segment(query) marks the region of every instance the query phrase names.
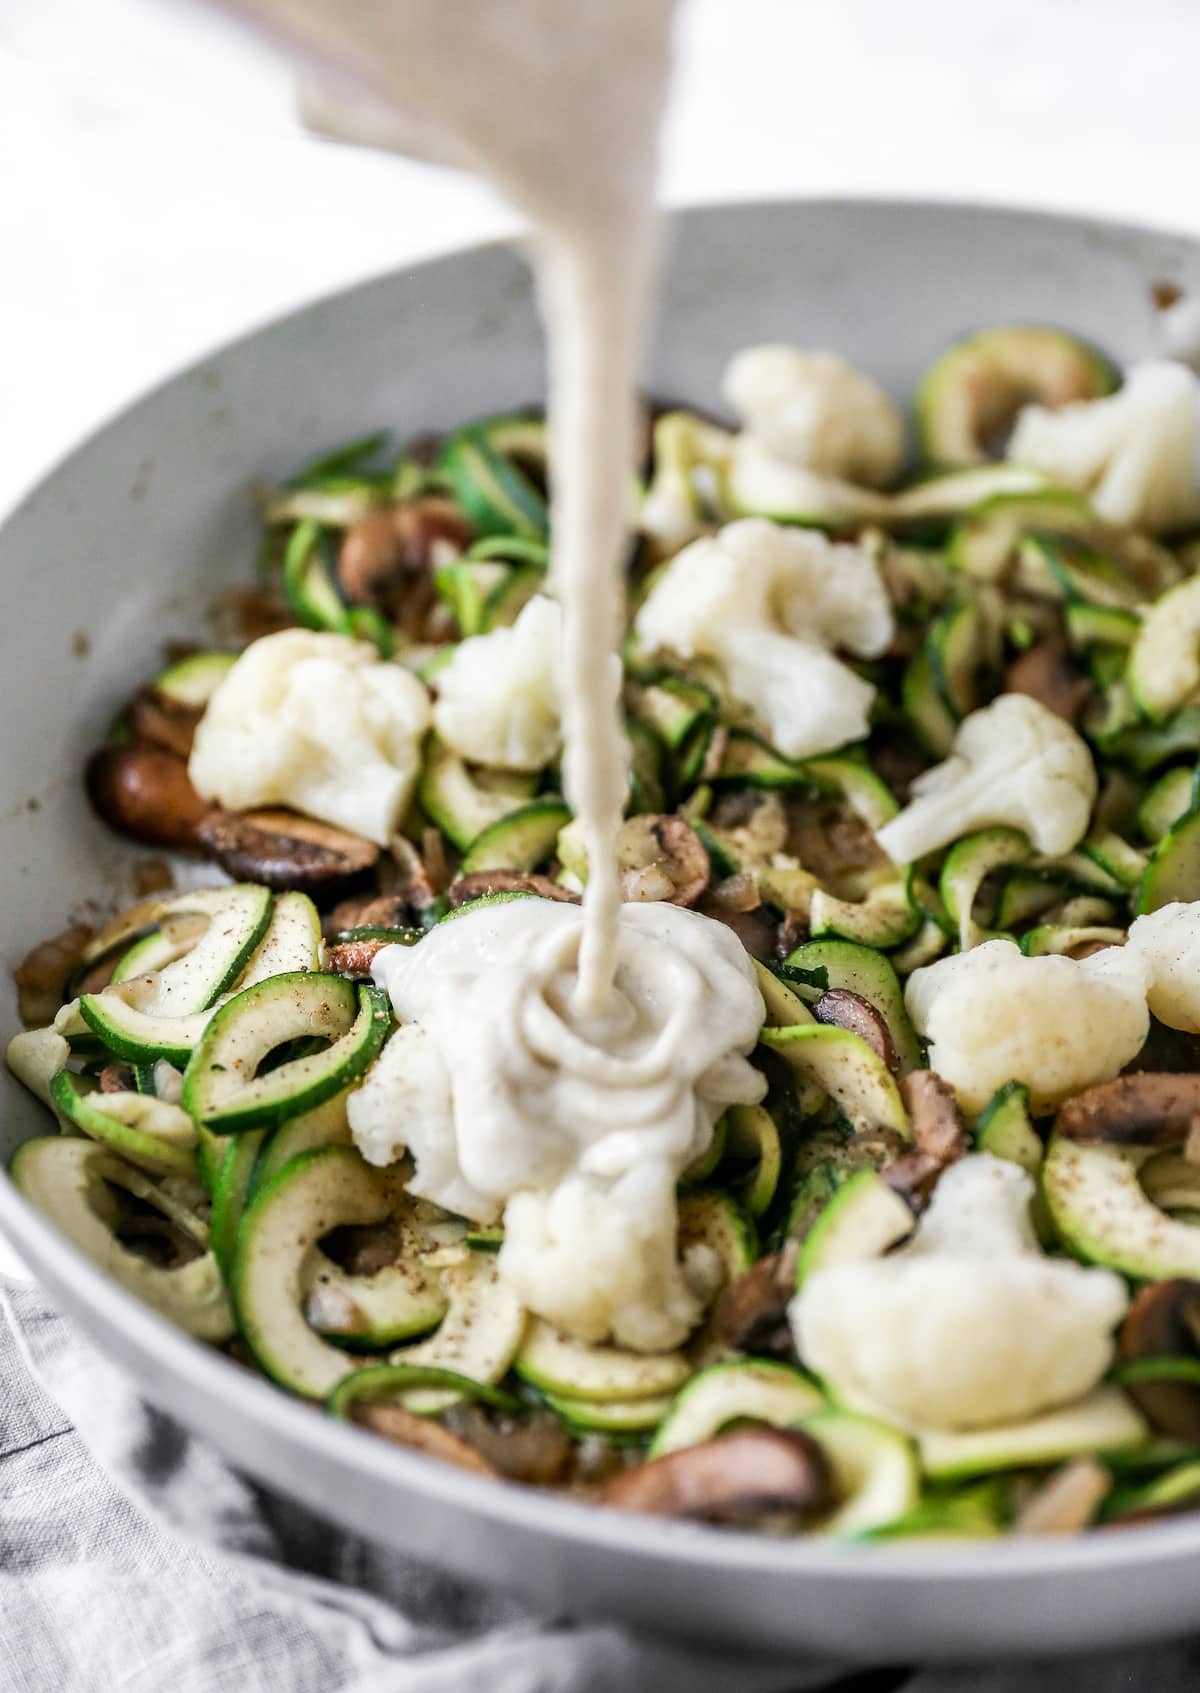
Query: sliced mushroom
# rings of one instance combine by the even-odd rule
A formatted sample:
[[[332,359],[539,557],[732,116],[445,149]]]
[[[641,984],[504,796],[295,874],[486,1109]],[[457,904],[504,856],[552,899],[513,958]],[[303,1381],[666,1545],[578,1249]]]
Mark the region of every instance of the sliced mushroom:
[[[945,1167],[940,1160],[917,1149],[912,1149],[901,1154],[880,1172],[887,1185],[906,1200],[919,1216],[927,1204]]]
[[[784,850],[821,881],[835,888],[871,869],[882,866],[888,862],[869,824],[837,800],[792,796],[788,803],[788,832]]]
[[[397,833],[390,838],[388,855],[380,862],[378,876],[380,892],[402,899],[412,912],[424,911],[434,904],[445,881],[435,885],[433,876],[421,853],[405,835]]]
[[[339,902],[323,920],[323,931],[327,940],[334,941],[348,931],[361,928],[377,928],[403,930],[413,927],[413,911],[408,902],[402,895],[389,893],[354,897]]]
[[[1065,641],[1056,634],[1038,642],[1008,665],[1005,677],[1005,691],[1030,696],[1058,716],[1072,724],[1077,722],[1092,693],[1092,683],[1074,667]]]
[[[1122,1363],[1149,1357],[1200,1357],[1200,1282],[1183,1279],[1171,1279],[1146,1286],[1134,1297],[1118,1335],[1118,1357]],[[1125,1390],[1155,1428],[1164,1434],[1193,1444],[1200,1443],[1200,1384],[1162,1380],[1126,1383]]]
[[[797,909],[788,909],[777,927],[775,942],[775,957],[783,962],[803,941],[809,938],[810,933],[809,914]]]
[[[203,707],[195,706],[174,698],[149,684],[135,695],[128,709],[129,729],[135,741],[159,746],[185,760],[189,757],[197,727],[203,714]]]
[[[716,1325],[721,1336],[735,1350],[790,1358],[794,1351],[787,1315],[788,1306],[794,1290],[796,1246],[792,1243],[790,1249],[765,1256],[727,1285],[716,1308]]]
[[[76,924],[34,947],[19,963],[13,973],[21,1019],[29,1027],[44,1027],[52,1021],[63,1001],[67,982],[81,962],[93,932],[88,925]]]
[[[115,1063],[104,1066],[98,1077],[98,1091],[102,1093],[127,1092],[134,1088],[135,1080],[132,1068],[124,1064]]]
[[[464,1401],[451,1407],[444,1415],[445,1426],[472,1446],[498,1472],[509,1479],[535,1486],[551,1486],[563,1480],[572,1466],[575,1445],[561,1421],[551,1411],[538,1409],[520,1418],[489,1412],[480,1405]]]
[[[88,795],[99,816],[115,830],[149,844],[176,848],[195,846],[198,826],[210,808],[191,786],[186,761],[160,747],[127,744],[103,747],[88,762],[85,778]]]
[[[931,1071],[915,1071],[900,1081],[900,1090],[910,1118],[913,1145],[884,1167],[881,1173],[887,1184],[904,1197],[919,1213],[929,1200],[943,1171],[966,1153],[969,1143],[953,1091],[941,1078]]]
[[[618,865],[621,873],[622,897],[628,902],[665,900],[681,906],[696,906],[709,884],[711,869],[707,851],[694,829],[682,817],[647,814],[629,819],[622,826],[618,841]]]
[[[269,810],[239,814],[214,808],[203,820],[195,834],[219,865],[237,880],[253,881],[278,890],[299,890],[312,894],[328,893],[365,875],[379,859],[380,847],[361,837],[319,821],[285,811]]]
[[[352,1421],[394,1443],[436,1458],[477,1474],[497,1477],[499,1472],[468,1442],[430,1418],[417,1415],[395,1405],[359,1403],[349,1413]]]
[[[719,911],[728,915],[741,915],[754,910],[762,904],[756,873],[750,869],[743,869],[713,884],[704,898],[705,909],[712,915]]]
[[[960,1159],[968,1150],[968,1138],[953,1088],[941,1076],[930,1070],[916,1070],[900,1080],[900,1092],[910,1116],[913,1138],[918,1150],[937,1159],[944,1165]]]
[[[403,623],[408,634],[419,636],[433,600],[432,571],[441,554],[460,554],[472,538],[472,527],[453,501],[429,494],[375,509],[347,529],[340,547],[337,569],[342,588],[351,602],[374,607]]]
[[[376,955],[394,942],[382,936],[376,936],[337,941],[327,947],[327,968],[333,972],[359,979],[368,979],[371,975],[373,963]]]
[[[430,887],[435,896],[445,891],[453,877],[448,859],[445,838],[436,827],[428,826],[422,830],[420,858]]]
[[[1013,1534],[1044,1535],[1063,1535],[1083,1532],[1091,1523],[1097,1510],[1111,1489],[1112,1479],[1111,1473],[1093,1458],[1078,1458],[1064,1464],[1039,1485],[1018,1511],[1012,1525]]]
[[[760,905],[745,911],[734,911],[714,902],[710,893],[699,902],[697,909],[732,930],[750,956],[765,963],[779,955],[778,926],[767,907]],[[788,952],[798,943],[793,941]]]
[[[549,877],[541,874],[499,868],[473,872],[455,879],[449,886],[448,895],[451,906],[456,908],[473,900],[504,892],[523,892],[562,902],[578,903],[578,896]]]
[[[888,1025],[875,1006],[858,994],[846,989],[831,989],[822,993],[812,1006],[812,1013],[818,1022],[836,1026],[860,1036],[891,1072],[897,1071],[899,1061]]]
[[[761,1513],[783,1509],[808,1514],[826,1509],[833,1503],[829,1465],[817,1443],[798,1429],[753,1428],[736,1431],[649,1461],[613,1479],[598,1496],[602,1503],[636,1512],[711,1521],[745,1521]]]
[[[1185,1140],[1200,1109],[1200,1075],[1141,1072],[1120,1077],[1087,1090],[1066,1103],[1057,1116],[1056,1131],[1072,1139],[1130,1145],[1171,1145]]]

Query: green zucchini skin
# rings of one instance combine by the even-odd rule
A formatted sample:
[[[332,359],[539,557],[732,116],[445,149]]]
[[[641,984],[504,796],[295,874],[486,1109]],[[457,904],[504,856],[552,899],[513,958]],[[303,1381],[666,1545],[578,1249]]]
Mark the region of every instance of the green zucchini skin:
[[[136,1121],[131,1124],[112,1112],[98,1108],[89,1093],[80,1086],[81,1079],[64,1069],[50,1083],[51,1101],[77,1129],[103,1144],[138,1167],[157,1174],[194,1175],[197,1169],[194,1139],[166,1138],[138,1125],[137,1118],[148,1114],[152,1117],[156,1107],[143,1094],[106,1096],[111,1099],[128,1100]]]
[[[355,986],[344,977],[315,972],[288,972],[255,985],[227,1002],[213,1017],[185,1070],[182,1097],[184,1108],[213,1134],[233,1134],[274,1126],[320,1105],[342,1091],[367,1069],[381,1048],[392,1024],[389,1002],[380,989],[365,985]],[[258,1067],[270,1052],[285,1042],[310,1035],[324,1036],[331,1043],[324,1051],[292,1059],[259,1076]]]
[[[447,441],[437,468],[448,482],[455,499],[481,536],[508,535],[531,541],[544,541],[550,527],[547,503],[511,456],[519,449],[528,448],[545,453],[544,426],[534,420],[496,419],[458,429]]]
[[[264,1371],[280,1384],[305,1397],[323,1399],[346,1375],[346,1353],[319,1336],[308,1324],[303,1309],[302,1268],[310,1250],[336,1226],[376,1224],[386,1217],[393,1201],[393,1184],[385,1173],[374,1170],[350,1147],[317,1148],[293,1160],[253,1197],[238,1228],[230,1285],[240,1333]]]
[[[453,1393],[456,1398],[468,1398],[512,1414],[520,1410],[520,1402],[511,1395],[488,1384],[446,1368],[431,1365],[385,1363],[357,1368],[335,1387],[325,1401],[326,1409],[337,1418],[352,1420],[355,1406],[364,1403],[385,1403],[398,1400],[403,1404],[405,1396],[417,1390],[438,1389]]]
[[[461,864],[460,873],[464,875],[483,870],[507,869],[531,873],[554,855],[559,833],[571,819],[570,809],[558,799],[546,798],[522,807],[484,828],[474,839]]]
[[[1061,395],[1065,373],[1071,384],[1068,391],[1081,400],[1106,396],[1118,386],[1121,377],[1115,367],[1099,349],[1059,328],[1038,324],[1009,324],[987,328],[961,338],[940,354],[921,378],[915,394],[915,412],[920,445],[927,460],[940,466],[971,466],[983,463],[989,456],[983,434],[987,421],[1008,408],[1012,414],[1031,397],[1043,397],[1051,403]]]

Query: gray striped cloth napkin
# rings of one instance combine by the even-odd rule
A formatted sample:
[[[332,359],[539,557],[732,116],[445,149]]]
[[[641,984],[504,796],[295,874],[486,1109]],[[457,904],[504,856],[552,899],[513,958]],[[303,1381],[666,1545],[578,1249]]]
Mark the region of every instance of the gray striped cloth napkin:
[[[990,1669],[869,1670],[755,1660],[633,1637],[619,1626],[532,1615],[518,1604],[355,1538],[241,1478],[211,1449],[140,1400],[125,1378],[29,1284],[0,1280],[0,1693],[474,1693],[847,1693],[1191,1693],[1200,1683],[1200,1647],[1178,1646],[1085,1662]]]

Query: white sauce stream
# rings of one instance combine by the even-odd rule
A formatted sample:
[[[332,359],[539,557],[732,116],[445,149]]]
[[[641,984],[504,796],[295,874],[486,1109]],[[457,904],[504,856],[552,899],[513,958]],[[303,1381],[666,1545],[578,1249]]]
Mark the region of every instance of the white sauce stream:
[[[670,907],[621,908],[614,845],[627,793],[627,760],[611,656],[619,639],[634,446],[635,385],[655,264],[654,167],[675,0],[253,0],[245,8],[371,95],[371,111],[344,104],[346,133],[390,138],[384,109],[396,110],[395,138],[480,169],[535,223],[539,296],[549,336],[554,587],[562,602],[564,789],[583,831],[590,869],[584,910],[528,900],[455,919],[409,952],[389,948],[376,965],[404,1026],[352,1103],[352,1127],[367,1156],[387,1160],[407,1144],[418,1158],[414,1190],[473,1217],[492,1217],[507,1203],[507,1238],[501,1262],[531,1308],[592,1339],[614,1336],[649,1350],[678,1342],[701,1310],[676,1259],[675,1180],[707,1143],[723,1105],[760,1097],[763,1080],[744,1062],[762,1021],[761,999],[740,944],[717,923]]]

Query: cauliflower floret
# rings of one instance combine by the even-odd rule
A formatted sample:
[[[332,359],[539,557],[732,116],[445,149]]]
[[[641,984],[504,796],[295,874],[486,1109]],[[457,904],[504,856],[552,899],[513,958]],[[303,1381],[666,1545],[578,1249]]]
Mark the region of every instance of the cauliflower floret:
[[[724,372],[723,395],[743,422],[746,431],[777,459],[872,487],[884,486],[896,476],[904,453],[904,423],[897,407],[882,388],[835,353],[774,344],[745,349],[734,357]]]
[[[804,758],[865,737],[875,690],[827,650],[837,645],[865,658],[884,651],[895,629],[891,607],[875,560],[858,546],[835,544],[819,533],[781,527],[763,519],[748,519],[724,527],[717,536],[692,543],[668,565],[639,610],[634,629],[643,648],[718,660],[732,690],[764,723],[774,744],[788,756]]]
[[[462,757],[475,763],[516,770],[538,770],[556,760],[562,745],[560,681],[561,613],[558,602],[537,594],[525,605],[513,626],[463,640],[436,679],[438,695],[434,708],[434,722],[440,738]]]
[[[1049,410],[1036,404],[1022,410],[1008,445],[1008,459],[1041,468],[1060,484],[1088,493],[1098,514],[1111,523],[1154,533],[1185,527],[1200,518],[1200,488],[1196,477],[1200,444],[1200,384],[1192,371],[1172,361],[1154,360],[1131,367],[1121,389],[1111,396]]]
[[[1019,1166],[979,1153],[946,1170],[912,1242],[882,1259],[838,1265],[811,1273],[791,1306],[792,1326],[803,1362],[830,1383],[838,1397],[913,1430],[973,1428],[1020,1420],[1081,1397],[1096,1384],[1113,1359],[1112,1331],[1126,1309],[1127,1295],[1120,1277],[1109,1271],[1042,1256],[1027,1219],[1035,1185]]]
[[[968,715],[958,729],[951,756],[913,781],[911,802],[898,816],[878,831],[879,843],[895,863],[912,862],[970,832],[986,826],[1007,824],[1027,832],[1040,852],[1056,856],[1070,851],[1085,834],[1097,792],[1096,773],[1088,746],[1070,725],[1029,695],[1004,693],[989,705]]]
[[[996,939],[914,971],[906,982],[905,1001],[916,1028],[930,1040],[930,1066],[953,1086],[967,1111],[980,1111],[997,1088],[1013,1078],[1028,1086],[1034,1111],[1048,1111],[1073,1094],[1117,1075],[1142,1047],[1149,1029],[1145,972],[1141,959],[1127,948],[1109,948],[1081,961],[1063,955],[1025,956],[1012,941]]]
[[[1129,929],[1126,950],[1132,950],[1143,961],[1149,981],[1148,994],[1149,1009],[1161,1022],[1173,1028],[1200,1033],[1200,902],[1173,902],[1135,920]]]
[[[215,691],[199,725],[189,763],[190,780],[201,795],[236,811],[278,803],[385,845],[408,804],[419,768],[421,740],[429,724],[429,700],[423,685],[401,666],[381,661],[374,646],[337,634],[290,629],[254,641],[241,655]]]
[[[571,1177],[549,1192],[516,1193],[505,1209],[505,1236],[498,1267],[522,1303],[582,1340],[599,1344],[611,1335],[617,1343],[645,1353],[669,1350],[701,1321],[704,1296],[714,1291],[678,1260],[676,1249],[677,1218],[673,1174],[660,1160],[633,1167],[611,1185],[583,1176]]]

